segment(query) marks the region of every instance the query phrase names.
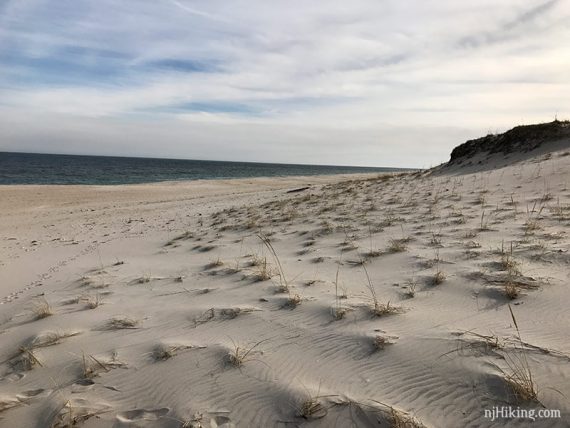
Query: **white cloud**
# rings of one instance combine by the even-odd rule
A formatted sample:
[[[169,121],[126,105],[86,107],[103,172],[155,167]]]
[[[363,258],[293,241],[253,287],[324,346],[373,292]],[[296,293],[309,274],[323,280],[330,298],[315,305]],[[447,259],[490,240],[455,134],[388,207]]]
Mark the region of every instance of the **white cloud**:
[[[0,48],[8,47],[4,66],[0,65],[0,106],[3,110],[0,149],[38,150],[35,138],[46,136],[42,151],[90,153],[91,135],[99,135],[98,152],[127,155],[160,155],[167,140],[168,156],[218,158],[222,147],[225,159],[300,162],[426,166],[446,159],[451,146],[491,129],[503,129],[524,122],[542,121],[568,114],[570,58],[566,53],[570,32],[566,24],[570,8],[564,1],[442,1],[355,0],[350,2],[233,0],[218,1],[167,0],[76,2],[54,7],[53,2],[22,0],[8,2],[0,12]]]

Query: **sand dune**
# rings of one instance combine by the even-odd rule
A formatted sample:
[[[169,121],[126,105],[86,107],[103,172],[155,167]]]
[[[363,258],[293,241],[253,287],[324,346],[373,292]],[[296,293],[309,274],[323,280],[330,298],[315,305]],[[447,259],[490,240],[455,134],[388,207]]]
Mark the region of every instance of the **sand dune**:
[[[0,426],[11,427],[265,427],[282,426],[347,427],[387,426],[404,427],[568,427],[570,407],[570,340],[568,311],[570,195],[570,158],[567,151],[554,151],[488,171],[454,170],[451,174],[422,172],[351,177],[318,177],[110,187],[2,187],[0,344]],[[489,421],[483,410],[505,405],[530,409],[560,409],[561,419]],[[529,373],[533,384],[523,384]]]

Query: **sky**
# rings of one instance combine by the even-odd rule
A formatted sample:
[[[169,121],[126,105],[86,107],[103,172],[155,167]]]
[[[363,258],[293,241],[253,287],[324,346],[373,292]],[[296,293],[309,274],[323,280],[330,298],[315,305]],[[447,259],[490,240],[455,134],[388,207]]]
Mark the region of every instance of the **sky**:
[[[317,0],[0,0],[0,151],[10,151],[369,166],[428,167],[447,161],[452,148],[468,139],[506,130],[514,126],[570,117],[570,2],[566,0],[353,0],[349,1]]]

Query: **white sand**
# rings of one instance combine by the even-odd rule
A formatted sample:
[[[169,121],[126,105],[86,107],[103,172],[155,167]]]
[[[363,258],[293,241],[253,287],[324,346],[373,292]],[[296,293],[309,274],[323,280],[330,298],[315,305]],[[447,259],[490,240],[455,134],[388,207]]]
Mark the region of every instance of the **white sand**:
[[[387,426],[465,427],[508,426],[567,427],[570,408],[570,338],[568,309],[570,196],[570,157],[559,152],[499,169],[464,175],[405,175],[234,180],[108,187],[0,186],[0,427],[70,426],[70,419],[86,427],[264,427],[283,426],[346,427]],[[484,418],[484,410],[510,403],[515,407],[561,409],[563,419],[532,422],[519,420],[491,422]],[[506,379],[519,366],[530,369],[538,394],[538,401],[520,402]],[[375,315],[371,309],[373,303],[362,261],[377,295],[378,308],[398,313]],[[260,232],[270,237],[285,274],[280,276],[277,262],[258,236]],[[511,301],[504,293],[509,280],[518,296]],[[512,307],[524,344],[519,339],[507,305]],[[285,192],[309,184],[312,189],[296,193]],[[39,319],[43,308],[47,301],[51,315]],[[264,281],[264,265],[273,278]]]

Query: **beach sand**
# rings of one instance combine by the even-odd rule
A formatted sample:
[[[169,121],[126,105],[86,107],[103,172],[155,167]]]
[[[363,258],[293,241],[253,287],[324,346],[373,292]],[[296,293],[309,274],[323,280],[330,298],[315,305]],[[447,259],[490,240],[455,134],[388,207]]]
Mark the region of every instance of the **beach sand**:
[[[376,427],[523,427],[568,427],[570,406],[570,345],[568,284],[570,279],[570,155],[561,150],[491,169],[386,174],[229,180],[125,186],[0,186],[0,427],[158,427]],[[507,405],[529,409],[557,409],[563,413],[561,419],[490,421],[484,411]]]

